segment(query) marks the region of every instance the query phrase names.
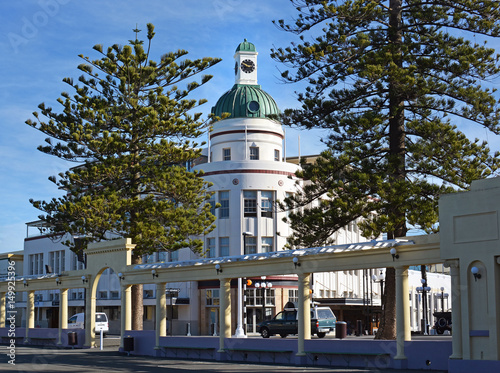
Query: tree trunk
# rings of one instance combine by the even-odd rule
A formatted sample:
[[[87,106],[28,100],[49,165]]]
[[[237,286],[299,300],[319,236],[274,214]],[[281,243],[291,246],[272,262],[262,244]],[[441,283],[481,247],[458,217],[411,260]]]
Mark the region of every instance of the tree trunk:
[[[391,267],[387,268],[386,269],[384,294],[382,294],[382,298],[383,309],[379,327],[375,339],[387,339],[391,340],[396,338],[396,326],[395,319],[396,321],[395,282],[395,269]]]
[[[132,308],[132,330],[143,330],[143,285],[141,284],[131,286]],[[142,264],[142,256],[133,254],[132,257],[132,264]]]
[[[389,21],[388,37],[392,54],[393,61],[397,70],[389,82],[389,103],[390,107],[389,130],[389,147],[388,172],[390,176],[390,181],[396,190],[401,187],[400,183],[405,181],[406,175],[405,159],[406,151],[405,141],[404,94],[401,84],[398,80],[403,65],[401,47],[402,43],[401,0],[390,0]],[[386,269],[384,309],[382,315],[381,326],[376,336],[377,339],[396,339],[396,299],[395,268],[391,267]],[[405,236],[407,231],[405,220],[405,211],[400,206],[392,204],[389,209],[389,214],[394,221],[395,227],[393,231],[388,233],[388,239],[392,239]]]

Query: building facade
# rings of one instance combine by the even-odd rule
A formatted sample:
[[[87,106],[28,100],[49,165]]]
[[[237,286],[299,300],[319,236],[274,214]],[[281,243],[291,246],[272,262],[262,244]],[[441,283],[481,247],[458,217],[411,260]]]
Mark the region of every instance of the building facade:
[[[215,123],[209,135],[209,143],[204,159],[193,168],[204,171],[204,178],[211,183],[213,214],[217,217],[215,229],[204,237],[204,256],[211,258],[273,252],[286,249],[286,238],[292,233],[288,224],[282,220],[288,213],[277,208],[278,202],[295,193],[304,183],[294,175],[299,168],[296,161],[288,162],[284,155],[284,132],[280,122],[276,120],[280,110],[273,98],[257,84],[258,54],[254,45],[246,40],[235,49],[235,85],[220,97],[211,110],[216,117],[228,113],[228,117]],[[330,306],[340,319],[355,323],[360,319],[366,330],[371,331],[376,327],[377,313],[381,311],[382,269],[318,273],[314,273],[311,291],[317,304]],[[172,334],[212,335],[218,333],[220,283],[215,280],[166,284],[167,302],[168,332]],[[288,301],[297,302],[297,276],[273,276],[268,278],[245,279],[244,323],[248,332],[256,331],[256,324],[280,311]],[[51,273],[60,273],[83,268],[83,264],[74,253],[42,233],[25,238],[23,270],[25,275],[36,277]],[[118,333],[120,325],[120,281],[113,269],[109,268],[104,273],[97,288],[96,311],[107,313],[110,323],[110,333]],[[58,327],[59,293],[55,290],[41,292],[35,296],[36,324],[42,327]],[[428,278],[428,283],[433,288],[425,293],[429,298],[425,320],[432,320],[432,312],[444,307],[442,303],[436,301],[442,287],[449,289],[449,277],[435,273]],[[152,285],[144,285],[144,329],[154,329],[156,288]],[[143,263],[185,261],[199,258],[187,248],[172,253],[160,252],[143,258]],[[335,235],[336,244],[366,242],[354,221]],[[412,330],[420,330],[423,317],[422,294],[412,290]],[[84,311],[84,289],[72,289],[69,295],[69,315]],[[409,278],[415,290],[420,283],[419,270]],[[29,233],[41,228],[38,222],[28,223]],[[234,281],[232,288],[233,299],[237,298],[238,282]],[[25,307],[26,298],[19,302],[19,308]],[[235,313],[232,325],[237,326]]]

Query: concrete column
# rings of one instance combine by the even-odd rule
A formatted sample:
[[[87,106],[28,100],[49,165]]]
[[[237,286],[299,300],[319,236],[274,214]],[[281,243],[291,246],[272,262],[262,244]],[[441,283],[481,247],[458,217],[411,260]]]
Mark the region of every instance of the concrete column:
[[[5,325],[6,317],[6,292],[0,292],[0,328],[7,327],[6,323]]]
[[[27,321],[26,322],[25,337],[25,341],[28,342],[29,338],[29,329],[35,327],[35,309],[34,305],[35,291],[28,291],[27,296],[26,317]]]
[[[462,306],[460,280],[460,271],[459,260],[451,260],[446,262],[445,261],[445,266],[450,268],[451,282],[451,289],[450,293],[452,305],[452,325],[453,329],[452,336],[452,354],[449,359],[463,359],[462,332]]]
[[[407,359],[404,349],[404,341],[411,341],[411,333],[409,307],[410,307],[409,300],[408,271],[408,267],[398,267],[396,270],[396,322],[397,344],[397,353],[394,359],[401,360]]]
[[[298,294],[298,345],[297,356],[305,356],[305,340],[311,339],[311,332],[310,309],[310,276],[309,272],[304,274],[298,274],[298,287],[299,285]]]
[[[220,282],[220,319],[219,323],[220,327],[220,334],[219,339],[220,343],[218,352],[224,352],[225,348],[224,343],[225,339],[231,337],[231,310],[230,287],[230,279],[222,279]]]
[[[68,289],[61,289],[60,292],[59,316],[59,320],[58,341],[57,345],[62,345],[62,331],[63,329],[67,329],[68,315]]]
[[[97,286],[94,286],[86,288],[86,296],[85,319],[85,342],[84,346],[89,347],[95,347],[95,311],[96,299],[94,291],[91,289],[95,289]]]
[[[166,293],[165,289],[166,287],[166,283],[157,283],[156,286],[156,325],[155,338],[156,336],[155,345],[155,349],[160,349],[160,337],[166,336],[166,319],[167,315],[166,304]]]
[[[120,347],[123,348],[123,341],[126,331],[132,329],[132,319],[131,314],[132,310],[131,303],[131,285],[125,285],[121,287],[121,338]]]

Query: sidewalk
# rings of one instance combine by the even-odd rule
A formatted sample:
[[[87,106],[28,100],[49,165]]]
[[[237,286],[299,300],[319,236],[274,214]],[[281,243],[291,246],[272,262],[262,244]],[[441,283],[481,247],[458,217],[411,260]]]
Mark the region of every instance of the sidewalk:
[[[189,372],[212,373],[218,372],[235,373],[255,373],[260,372],[281,373],[316,372],[320,373],[327,372],[345,373],[350,372],[379,373],[420,373],[425,371],[391,370],[369,370],[359,369],[308,367],[256,364],[199,361],[130,356],[118,353],[116,346],[110,346],[101,350],[97,348],[84,350],[38,348],[34,347],[17,347],[15,365],[8,364],[9,357],[3,352],[0,358],[0,372],[40,372],[103,373],[103,371],[116,373],[137,372]],[[5,352],[7,346],[2,346]]]

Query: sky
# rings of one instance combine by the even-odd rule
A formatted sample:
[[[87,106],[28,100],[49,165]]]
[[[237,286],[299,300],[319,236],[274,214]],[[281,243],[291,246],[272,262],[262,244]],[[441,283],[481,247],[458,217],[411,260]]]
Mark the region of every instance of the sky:
[[[217,57],[224,60],[206,72],[215,77],[198,91],[198,95],[209,100],[199,110],[207,114],[220,96],[234,85],[234,50],[245,38],[254,44],[258,52],[258,82],[276,101],[280,109],[298,106],[294,92],[298,87],[281,83],[278,77],[281,66],[269,57],[272,46],[287,46],[294,36],[280,30],[272,24],[273,19],[292,19],[296,12],[289,0],[206,0],[147,0],[143,1],[63,0],[24,0],[10,2],[4,1],[0,7],[0,46],[2,53],[0,60],[0,212],[0,253],[22,250],[26,233],[26,223],[37,220],[40,212],[30,204],[29,199],[46,200],[59,196],[60,192],[47,178],[74,166],[37,150],[38,146],[44,143],[45,135],[25,124],[42,101],[60,112],[56,100],[64,90],[72,94],[69,86],[62,82],[63,78],[81,76],[77,67],[83,61],[78,57],[79,53],[96,60],[101,57],[91,48],[99,43],[106,47],[115,44],[125,44],[136,35],[131,31],[136,28],[143,30],[138,38],[146,39],[146,23],[154,23],[156,35],[153,41],[151,59],[158,61],[163,53],[184,49],[190,53],[186,58]],[[286,128],[286,156],[297,156],[300,141],[300,154],[317,154],[321,146],[320,133],[306,133]]]
[[[83,62],[77,55],[82,54],[96,60],[101,57],[91,47],[101,43],[105,48],[114,44],[125,44],[136,36],[132,30],[136,28],[143,30],[142,39],[146,39],[146,23],[152,23],[156,26],[151,59],[158,61],[163,53],[183,49],[189,51],[187,58],[218,57],[224,60],[208,71],[214,78],[199,90],[198,94],[209,101],[199,109],[207,115],[220,96],[234,85],[234,50],[246,38],[256,46],[258,53],[258,82],[276,101],[280,109],[298,107],[295,93],[301,86],[280,83],[279,75],[284,66],[271,59],[270,52],[273,47],[286,47],[297,37],[278,29],[271,21],[277,19],[291,20],[297,13],[289,0],[145,0],[141,1],[77,0],[24,0],[20,1],[1,1],[0,10],[0,120],[0,253],[22,250],[26,231],[26,223],[38,219],[39,212],[30,204],[29,199],[48,200],[61,194],[47,178],[75,166],[38,151],[37,147],[44,143],[45,135],[25,124],[42,101],[60,112],[56,99],[65,91],[72,93],[69,86],[62,82],[63,77],[79,77],[78,65]],[[324,147],[321,141],[322,133],[301,131],[286,128],[286,156],[293,156],[316,154]],[[500,136],[494,139],[483,129],[472,126],[462,128],[467,135],[495,142],[500,150]]]

